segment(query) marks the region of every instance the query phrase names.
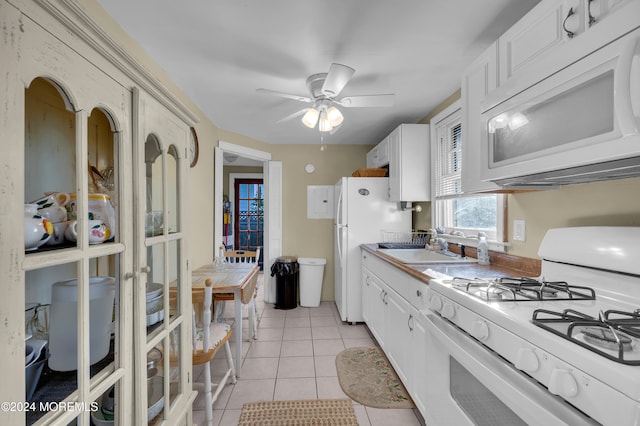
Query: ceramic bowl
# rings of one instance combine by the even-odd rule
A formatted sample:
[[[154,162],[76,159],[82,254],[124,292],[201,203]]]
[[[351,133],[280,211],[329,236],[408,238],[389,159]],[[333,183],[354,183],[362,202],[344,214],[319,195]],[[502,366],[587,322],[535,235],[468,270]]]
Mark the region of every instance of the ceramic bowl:
[[[94,426],[110,426],[114,425],[114,420],[106,420],[101,408],[103,407],[99,407],[99,409],[95,411],[91,411],[91,420]]]
[[[164,286],[160,283],[147,283],[146,288],[146,300],[148,301],[157,297],[163,293]]]
[[[162,410],[164,406],[164,390],[163,377],[159,376],[156,376],[149,380],[148,381],[147,397],[148,399],[148,419],[150,420],[156,417]]]

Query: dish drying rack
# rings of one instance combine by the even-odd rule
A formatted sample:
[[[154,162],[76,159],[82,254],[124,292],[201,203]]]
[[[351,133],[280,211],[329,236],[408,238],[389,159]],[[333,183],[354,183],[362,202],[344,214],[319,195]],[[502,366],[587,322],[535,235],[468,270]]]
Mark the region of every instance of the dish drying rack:
[[[378,243],[379,248],[396,249],[425,248],[432,236],[430,231],[416,231],[408,232],[386,231],[381,231],[382,237],[382,242]]]

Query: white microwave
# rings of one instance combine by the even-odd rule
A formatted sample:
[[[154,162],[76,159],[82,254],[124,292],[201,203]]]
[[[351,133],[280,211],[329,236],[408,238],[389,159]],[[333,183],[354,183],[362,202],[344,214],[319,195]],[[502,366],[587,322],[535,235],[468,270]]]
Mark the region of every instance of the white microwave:
[[[481,116],[482,133],[481,144],[481,178],[498,184],[503,187],[547,186],[640,176],[640,29],[636,29],[534,84],[500,103],[493,101]]]

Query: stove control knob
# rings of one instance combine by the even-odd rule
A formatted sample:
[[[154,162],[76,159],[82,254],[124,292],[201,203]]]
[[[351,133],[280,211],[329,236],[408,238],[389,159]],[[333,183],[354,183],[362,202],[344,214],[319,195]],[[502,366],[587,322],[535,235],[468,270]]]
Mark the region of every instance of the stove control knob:
[[[451,303],[445,302],[442,307],[441,315],[445,318],[451,320],[455,315],[455,309],[453,304]]]
[[[432,294],[429,304],[430,304],[431,311],[432,310],[439,313],[442,308],[443,304],[442,298],[439,295]]]
[[[526,348],[520,348],[517,355],[517,359],[515,360],[515,364],[516,368],[529,373],[533,373],[539,369],[539,361],[536,354],[532,349]]]
[[[575,397],[578,393],[578,385],[570,371],[556,368],[552,371],[548,388],[550,393],[566,398]]]
[[[484,341],[489,337],[489,329],[488,325],[485,321],[481,320],[476,320],[472,326],[471,332],[472,336],[479,340]]]

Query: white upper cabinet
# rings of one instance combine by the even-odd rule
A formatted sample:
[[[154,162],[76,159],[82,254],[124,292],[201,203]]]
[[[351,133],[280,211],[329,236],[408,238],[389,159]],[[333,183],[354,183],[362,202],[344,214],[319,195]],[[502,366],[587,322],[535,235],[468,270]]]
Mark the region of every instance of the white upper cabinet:
[[[521,74],[534,64],[541,64],[546,67],[555,66],[560,69],[577,59],[569,55],[554,56],[558,46],[569,43],[582,37],[601,22],[611,16],[625,5],[636,0],[543,0],[526,15],[502,35],[499,39],[499,71],[500,85]],[[611,40],[606,37],[599,36],[589,41],[590,48],[594,50]],[[574,54],[579,55],[584,54],[579,50]]]
[[[389,148],[388,137],[387,137],[368,152],[366,156],[366,168],[379,168],[385,166],[389,164]]]
[[[580,34],[583,30],[582,7],[576,7],[572,9],[572,15],[567,17],[571,7],[567,5],[568,1],[543,1],[539,4],[501,36],[498,40],[500,64],[499,74],[500,84],[504,83],[526,69],[528,65],[540,58],[544,57],[550,50],[569,39],[568,33],[562,27],[571,28],[572,34]]]
[[[484,182],[480,179],[481,161],[481,140],[481,105],[488,93],[494,90],[498,85],[497,52],[497,43],[494,43],[464,71],[462,78],[461,87],[462,109],[462,161],[461,184],[463,193],[469,193],[498,190],[498,186],[491,182]]]
[[[388,135],[389,155],[389,200],[394,201],[430,201],[430,160],[429,125],[423,124],[402,124]]]

